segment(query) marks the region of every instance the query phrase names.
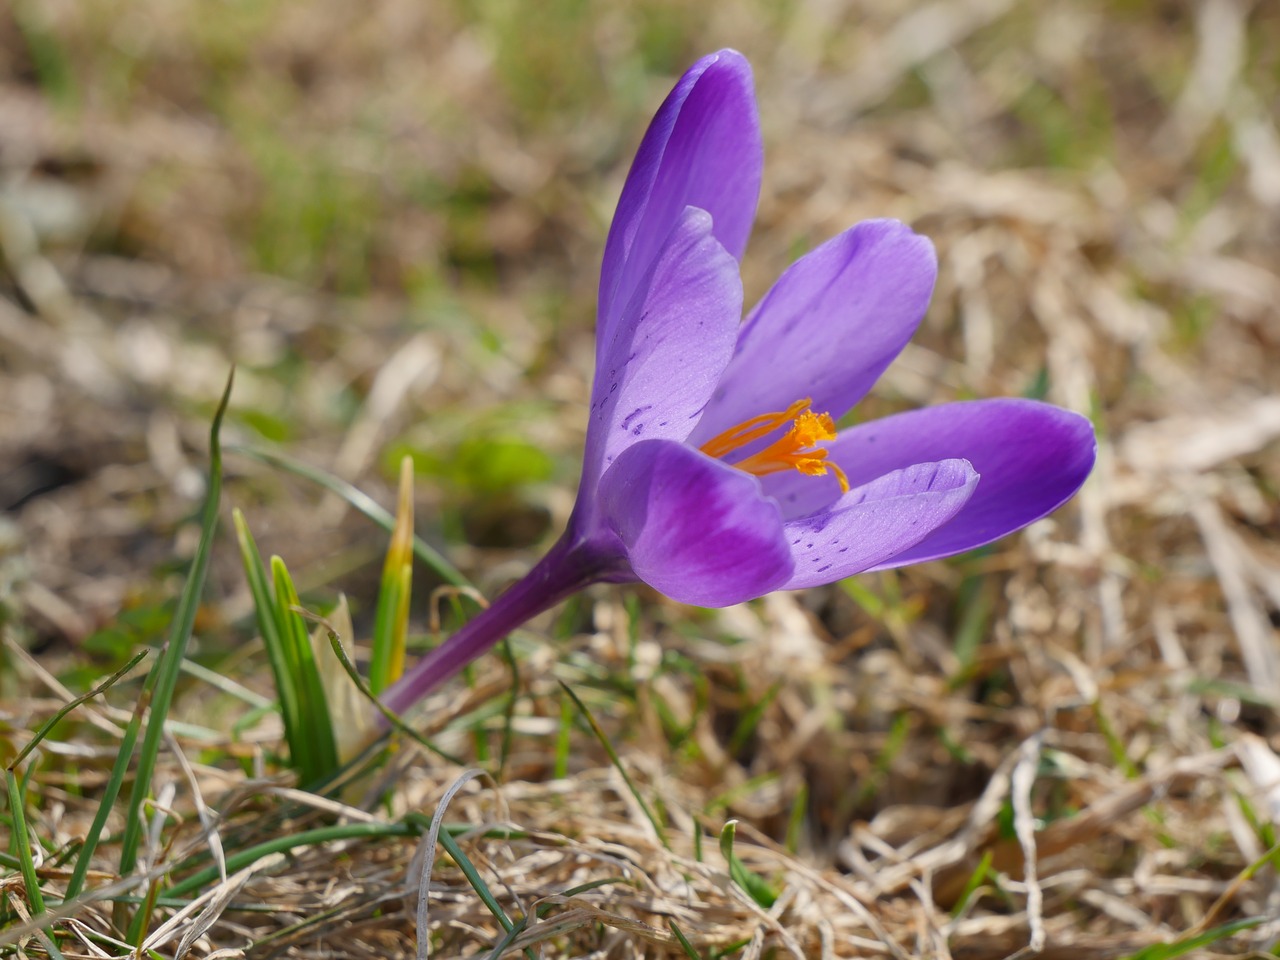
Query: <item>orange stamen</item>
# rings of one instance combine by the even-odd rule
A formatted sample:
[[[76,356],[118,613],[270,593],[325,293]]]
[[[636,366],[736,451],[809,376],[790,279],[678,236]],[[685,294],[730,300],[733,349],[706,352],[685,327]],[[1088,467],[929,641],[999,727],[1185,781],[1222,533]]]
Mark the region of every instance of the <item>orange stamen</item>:
[[[789,406],[786,411],[761,415],[747,420],[721,433],[700,448],[705,453],[717,459],[721,458],[726,454],[764,436],[796,417],[811,404],[809,399],[802,399]]]
[[[790,421],[790,430],[769,445],[732,466],[760,477],[792,468],[808,476],[822,476],[832,473],[839,482],[843,494],[851,489],[846,474],[839,466],[827,460],[828,451],[817,444],[835,439],[837,435],[833,419],[828,413],[814,414],[810,408],[811,400],[806,398],[790,405],[786,411],[757,416],[723,432],[701,447],[702,451],[713,457],[720,458],[775,431]]]

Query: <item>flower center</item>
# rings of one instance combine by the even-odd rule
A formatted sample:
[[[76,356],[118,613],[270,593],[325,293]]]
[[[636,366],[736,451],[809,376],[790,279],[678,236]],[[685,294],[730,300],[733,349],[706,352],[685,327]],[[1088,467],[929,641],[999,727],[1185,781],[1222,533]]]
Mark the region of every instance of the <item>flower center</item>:
[[[851,489],[846,474],[839,466],[827,460],[828,451],[817,444],[835,439],[837,435],[833,419],[828,413],[814,414],[810,408],[812,400],[807,398],[792,403],[785,411],[765,414],[749,419],[723,432],[701,446],[701,450],[710,456],[720,459],[754,441],[767,436],[790,422],[790,428],[770,445],[732,465],[736,468],[758,476],[794,469],[808,476],[825,476],[830,472],[836,477],[844,494]]]

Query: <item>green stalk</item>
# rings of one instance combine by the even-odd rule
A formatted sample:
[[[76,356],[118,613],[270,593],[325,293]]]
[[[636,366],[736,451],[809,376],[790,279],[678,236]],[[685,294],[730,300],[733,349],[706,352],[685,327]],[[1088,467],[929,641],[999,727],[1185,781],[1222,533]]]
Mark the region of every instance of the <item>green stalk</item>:
[[[136,867],[143,822],[142,807],[149,792],[164,730],[164,722],[170,708],[206,578],[217,524],[222,484],[222,466],[220,428],[229,403],[234,377],[234,367],[229,376],[210,429],[210,465],[208,486],[202,516],[201,536],[178,605],[169,635],[144,685],[141,701],[149,701],[150,711],[126,813],[119,870],[120,876],[128,876]],[[140,928],[145,916],[140,911],[134,918],[131,931]]]

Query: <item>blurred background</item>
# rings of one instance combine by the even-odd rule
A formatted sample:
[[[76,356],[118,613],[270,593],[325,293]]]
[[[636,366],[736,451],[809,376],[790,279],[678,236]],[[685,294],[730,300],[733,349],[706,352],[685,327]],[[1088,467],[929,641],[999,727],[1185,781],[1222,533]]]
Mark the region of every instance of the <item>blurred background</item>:
[[[890,376],[879,400],[897,406],[970,396],[1035,393],[1095,415],[1109,445],[1090,498],[1086,551],[1100,559],[1136,490],[1262,447],[1278,428],[1274,405],[1280,140],[1276,126],[1280,17],[1268,4],[1212,3],[736,3],[696,12],[677,2],[426,3],[390,0],[359,9],[328,2],[223,3],[18,0],[0,20],[0,187],[5,275],[0,313],[3,495],[18,574],[41,599],[25,601],[44,633],[80,638],[113,614],[166,557],[199,490],[203,424],[231,361],[241,369],[233,416],[243,438],[285,446],[346,478],[378,485],[403,451],[416,456],[427,523],[460,546],[528,546],[561,519],[577,478],[599,257],[613,204],[642,129],[673,78],[701,53],[729,44],[755,63],[768,151],[760,223],[745,264],[750,303],[797,254],[865,216],[900,216],[935,239],[943,262],[939,293],[922,335]],[[272,505],[263,518],[298,552],[343,553],[324,527],[292,512],[269,480],[250,494]],[[1228,484],[1255,530],[1274,522],[1265,461],[1239,464]],[[1168,566],[1169,554],[1147,535],[1124,550],[1130,561]],[[1258,435],[1202,452],[1218,421]],[[1153,420],[1209,417],[1205,432],[1153,429]],[[1114,595],[1103,608],[1112,642],[1129,626]]]
[[[9,648],[33,651],[86,685],[159,636],[196,539],[209,419],[231,363],[238,365],[227,440],[280,451],[353,482],[389,506],[396,464],[408,453],[416,464],[419,530],[491,594],[526,568],[567,517],[577,481],[592,363],[595,284],[609,218],[643,128],[677,75],[702,53],[732,45],[754,63],[767,152],[759,221],[743,265],[750,304],[797,255],[866,216],[898,216],[936,242],[940,285],[922,330],[857,417],[972,396],[1037,396],[1091,415],[1102,443],[1097,473],[1073,504],[1024,534],[969,557],[710,614],[679,608],[644,590],[600,589],[556,620],[563,642],[623,671],[640,668],[609,640],[626,616],[649,646],[657,700],[620,727],[668,731],[662,746],[621,739],[707,797],[742,788],[718,807],[781,839],[803,784],[807,856],[855,874],[891,846],[968,809],[1024,738],[1047,730],[1062,764],[1039,799],[1044,822],[1079,811],[1127,780],[1226,744],[1252,743],[1263,759],[1233,780],[1211,774],[1159,817],[1117,812],[1105,843],[1095,833],[1067,843],[1064,863],[1100,879],[1070,929],[1185,928],[1239,868],[1274,842],[1280,741],[1280,503],[1280,6],[1260,0],[853,0],[686,2],[331,0],[12,0],[0,14],[0,609]],[[226,502],[244,510],[265,551],[282,553],[311,597],[351,596],[359,630],[369,617],[386,536],[306,480],[229,454]],[[244,580],[229,537],[219,549],[195,650],[215,662],[251,638]],[[712,678],[709,691],[666,664],[676,654]],[[417,622],[424,632],[431,573],[420,571]],[[1169,884],[1119,888],[1143,868]],[[5,668],[0,695],[17,695],[20,672]],[[732,733],[761,699],[749,737]],[[1229,814],[1248,795],[1254,819]]]

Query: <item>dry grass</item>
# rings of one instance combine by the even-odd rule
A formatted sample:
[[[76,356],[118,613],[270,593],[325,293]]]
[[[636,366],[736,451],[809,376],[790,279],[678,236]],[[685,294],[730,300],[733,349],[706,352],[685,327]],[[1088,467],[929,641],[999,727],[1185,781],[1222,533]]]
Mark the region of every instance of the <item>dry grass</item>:
[[[1193,947],[1197,955],[1275,952],[1280,901],[1273,851],[1280,817],[1280,400],[1280,15],[1270,4],[1228,0],[1163,4],[1012,0],[714,5],[696,14],[675,3],[498,5],[381,0],[368,12],[334,2],[233,5],[17,1],[0,26],[0,586],[0,750],[11,757],[44,719],[159,635],[195,538],[207,421],[230,361],[240,364],[231,431],[246,443],[273,441],[390,502],[388,464],[406,450],[419,459],[419,527],[490,593],[524,569],[569,510],[589,381],[595,272],[612,201],[645,121],[674,73],[701,51],[733,44],[755,63],[768,155],[759,225],[745,264],[749,300],[800,250],[866,216],[897,215],[935,239],[943,275],[924,329],[866,406],[867,415],[970,395],[1035,394],[1093,415],[1102,441],[1097,473],[1070,508],[979,555],[717,612],[689,611],[642,590],[598,589],[521,637],[519,696],[509,723],[502,714],[513,682],[497,656],[429,703],[421,718],[440,747],[497,776],[463,785],[444,819],[475,827],[457,840],[512,917],[546,907],[522,938],[550,957],[683,957],[671,921],[704,957],[1121,957],[1253,916],[1259,924]],[[338,803],[287,789],[273,714],[234,728],[250,707],[200,679],[181,688],[170,752],[162,758],[147,868],[178,880],[224,856],[228,874],[155,909],[146,944],[158,956],[413,956],[423,857],[414,836],[380,836],[312,844],[236,866],[235,855],[268,838],[430,812],[464,769],[408,746]],[[343,590],[368,620],[383,535],[300,480],[233,457],[225,499],[245,510],[266,550],[283,553],[317,605]],[[28,810],[47,896],[66,888],[65,850],[85,833],[139,683],[129,678],[58,728],[30,764]],[[270,696],[232,543],[220,542],[193,658]],[[453,860],[442,856],[429,877],[432,956],[488,956],[501,931]],[[66,908],[64,956],[121,956],[123,905],[109,844],[89,885],[101,898]],[[557,771],[564,701],[557,679],[581,692],[664,827],[659,836],[585,727],[574,727]],[[5,866],[0,883],[7,955],[35,956],[21,875]],[[727,818],[739,819],[737,854],[778,893],[767,909],[731,880],[714,838]],[[476,438],[510,444],[516,466],[496,468]]]

